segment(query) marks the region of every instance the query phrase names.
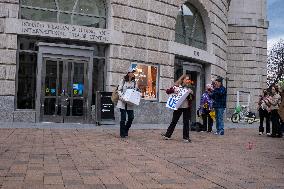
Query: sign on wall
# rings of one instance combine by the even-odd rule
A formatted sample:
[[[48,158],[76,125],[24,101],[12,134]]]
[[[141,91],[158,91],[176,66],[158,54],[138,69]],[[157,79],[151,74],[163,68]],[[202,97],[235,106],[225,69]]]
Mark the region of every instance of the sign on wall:
[[[81,40],[106,43],[110,43],[110,39],[111,33],[109,30],[82,26],[65,24],[48,22],[36,21],[29,20],[13,19],[6,19],[6,33],[12,33],[30,35],[41,36],[61,38]]]

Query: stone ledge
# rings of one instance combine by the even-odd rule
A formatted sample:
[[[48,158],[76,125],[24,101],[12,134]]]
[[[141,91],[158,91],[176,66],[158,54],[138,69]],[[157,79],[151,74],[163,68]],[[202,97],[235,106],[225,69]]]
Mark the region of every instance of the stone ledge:
[[[36,119],[36,111],[30,110],[21,110],[19,111],[14,111],[14,117],[13,115],[14,121],[15,122],[22,122],[35,123]]]

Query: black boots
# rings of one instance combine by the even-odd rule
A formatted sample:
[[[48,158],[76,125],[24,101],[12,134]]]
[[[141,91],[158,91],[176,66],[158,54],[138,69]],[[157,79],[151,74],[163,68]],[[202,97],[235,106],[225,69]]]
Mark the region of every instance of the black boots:
[[[122,138],[124,138],[129,135],[128,134],[130,128],[132,124],[132,120],[128,120],[126,124],[125,125],[125,121],[120,121],[120,137]]]
[[[120,136],[121,138],[125,138],[126,136],[126,128],[125,121],[120,121]]]

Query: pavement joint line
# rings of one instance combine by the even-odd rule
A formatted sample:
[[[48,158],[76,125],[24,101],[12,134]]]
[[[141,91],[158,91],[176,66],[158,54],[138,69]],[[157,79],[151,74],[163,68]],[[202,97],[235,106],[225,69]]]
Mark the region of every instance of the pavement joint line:
[[[159,156],[150,152],[146,149],[142,148],[139,144],[139,143],[133,140],[131,141],[133,142],[135,147],[140,150],[144,152],[145,153],[152,155],[152,159],[153,157],[153,156],[159,159],[159,160],[163,160],[165,162],[175,165],[175,166],[185,170],[186,171],[192,174],[200,177],[212,183],[225,189],[230,189],[217,183],[207,178],[206,177],[189,170],[177,164]],[[239,185],[229,181],[223,178],[216,176],[217,177],[239,187],[240,188],[245,189],[247,189],[240,186]],[[116,136],[112,133],[110,133],[105,130],[103,130],[105,133],[110,135],[114,137]],[[131,144],[128,141],[132,139],[123,139],[122,141],[126,143]],[[193,166],[197,169],[201,170],[203,173],[204,171],[197,167],[193,165],[191,166]]]

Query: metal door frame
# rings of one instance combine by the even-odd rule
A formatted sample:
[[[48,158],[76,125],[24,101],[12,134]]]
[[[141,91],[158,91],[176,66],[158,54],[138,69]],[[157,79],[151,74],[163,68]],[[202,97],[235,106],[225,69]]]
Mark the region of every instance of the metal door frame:
[[[80,59],[80,60],[56,58],[57,57],[43,57],[42,78],[45,82],[46,74],[46,70],[47,62],[50,61],[56,62],[57,69],[56,73],[57,77],[56,82],[56,95],[50,98],[56,98],[55,107],[55,115],[44,115],[44,100],[48,98],[45,94],[46,93],[45,88],[46,83],[42,81],[41,92],[41,105],[40,120],[43,121],[50,120],[47,122],[80,122],[80,123],[85,121],[87,117],[87,113],[86,100],[88,96],[88,90],[83,90],[83,97],[73,97],[73,89],[72,87],[74,83],[74,68],[75,64],[84,64],[83,75],[84,73],[84,86],[88,86],[88,75],[87,71],[88,67],[88,62],[85,60]],[[61,104],[61,100],[60,97],[62,93],[57,91],[59,86],[61,86],[61,92],[63,89],[69,94],[70,106],[69,104],[70,112],[69,116],[64,115],[64,113],[67,113],[67,107]],[[77,116],[72,115],[73,105],[74,99],[83,99],[83,116]],[[61,108],[61,115],[57,115],[58,111],[59,105],[61,105],[60,110]],[[62,63],[62,72],[60,72],[60,63]],[[59,79],[61,73],[61,80]]]
[[[199,63],[195,63],[184,61],[183,64],[183,74],[186,74],[186,71],[193,72],[197,73],[196,74],[196,78],[197,80],[195,86],[195,107],[196,108],[192,109],[192,115],[196,115],[196,111],[199,107],[199,104],[203,90],[205,87],[205,72],[204,67],[203,65]],[[196,120],[196,116],[192,116],[191,119],[191,121],[195,122]]]
[[[36,122],[40,122],[41,120],[41,104],[44,102],[41,102],[42,89],[42,85],[43,85],[45,81],[42,81],[43,67],[43,62],[44,58],[51,58],[73,60],[87,60],[88,64],[87,68],[88,72],[87,75],[88,85],[86,89],[88,95],[86,103],[86,122],[89,122],[91,118],[91,111],[92,89],[92,85],[93,61],[93,55],[94,49],[93,47],[89,47],[70,45],[61,44],[47,43],[39,42],[38,45],[39,48],[37,60],[37,87],[36,92],[37,90],[36,97]]]

